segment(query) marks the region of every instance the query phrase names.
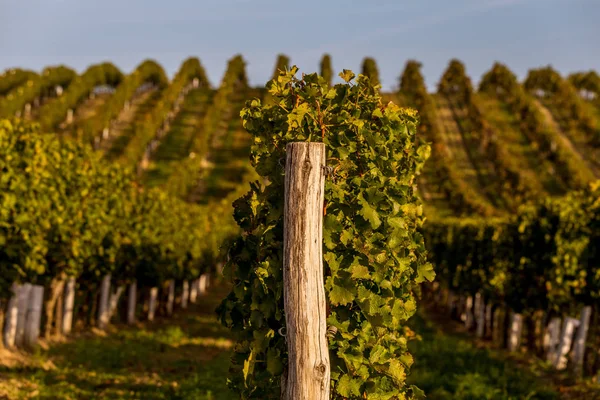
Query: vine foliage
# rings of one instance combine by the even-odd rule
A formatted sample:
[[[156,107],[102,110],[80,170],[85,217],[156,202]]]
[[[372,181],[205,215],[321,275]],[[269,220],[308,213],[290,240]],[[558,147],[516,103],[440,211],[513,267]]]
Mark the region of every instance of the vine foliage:
[[[282,166],[286,144],[293,141],[325,142],[329,164],[332,170],[325,187],[324,254],[328,311],[329,341],[331,357],[332,398],[402,399],[419,397],[422,393],[418,388],[406,386],[406,374],[413,361],[406,344],[414,335],[405,322],[415,313],[417,284],[434,278],[432,266],[427,262],[423,239],[418,231],[423,222],[422,207],[418,200],[415,179],[430,151],[427,144],[416,145],[418,115],[414,110],[401,108],[392,103],[383,104],[377,88],[367,77],[344,70],[340,75],[346,83],[330,87],[325,79],[313,73],[296,79],[297,67],[268,82],[267,88],[277,101],[275,105],[264,107],[258,99],[248,101],[241,114],[244,126],[253,136],[251,159],[253,165],[266,184],[254,182],[246,195],[236,201],[234,215],[243,232],[230,249],[225,274],[233,282],[233,289],[218,309],[222,322],[238,336],[231,367],[230,386],[244,398],[279,399],[281,376],[286,368],[287,352],[285,338],[278,333],[285,326],[282,267],[284,170]]]

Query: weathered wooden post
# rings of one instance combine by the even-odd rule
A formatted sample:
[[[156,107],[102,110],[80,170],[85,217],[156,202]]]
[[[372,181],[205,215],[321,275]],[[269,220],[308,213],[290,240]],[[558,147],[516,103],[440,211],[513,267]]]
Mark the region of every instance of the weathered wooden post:
[[[109,321],[109,306],[110,286],[111,276],[112,275],[108,274],[103,277],[101,284],[100,293],[100,299],[98,309],[98,320],[97,324],[99,329],[105,329],[105,328]]]
[[[203,295],[206,293],[207,287],[207,274],[202,274],[199,279],[198,282],[198,293],[199,295]]]
[[[475,324],[475,316],[473,308],[474,307],[474,303],[473,296],[467,296],[466,298],[465,309],[465,326],[468,332],[472,329]]]
[[[128,299],[127,322],[126,323],[131,324],[135,323],[136,297],[137,299],[137,287],[136,280],[129,284]]]
[[[35,346],[39,337],[44,293],[44,286],[34,285],[31,288],[28,304],[28,307],[25,326],[25,345],[31,348]]]
[[[190,290],[189,301],[192,303],[196,303],[198,291],[199,281],[199,279],[197,278],[192,281],[192,282]]]
[[[546,330],[543,341],[543,346],[546,353],[546,361],[553,362],[560,341],[561,319],[556,317],[553,317],[546,328]]]
[[[22,286],[18,285],[17,283],[13,283],[11,290],[13,294],[9,300],[6,310],[6,317],[3,334],[4,338],[4,344],[9,348],[14,347],[16,339],[19,309],[19,295],[21,292]]]
[[[148,319],[149,321],[153,321],[157,304],[158,291],[158,287],[154,287],[150,289],[150,294],[148,312]]]
[[[323,143],[289,143],[286,147],[287,156],[285,174],[283,280],[284,278],[284,302],[286,321],[286,336],[288,348],[288,361],[287,380],[282,387],[282,400],[328,400],[330,391],[330,370],[329,351],[326,336],[326,304],[322,252],[322,227],[323,215],[326,148]]]
[[[184,280],[182,284],[181,306],[183,309],[187,308],[189,295],[190,293],[189,286],[189,282],[188,280]]]
[[[17,297],[17,306],[18,310],[17,315],[17,320],[15,340],[14,344],[18,347],[22,347],[24,343],[25,338],[25,334],[27,313],[28,312],[32,287],[31,283],[24,283],[20,288],[19,293]]]
[[[573,339],[573,336],[577,327],[579,326],[580,322],[579,320],[571,317],[565,317],[563,327],[561,334],[561,338],[553,361],[554,367],[559,370],[564,370],[567,365],[567,355],[571,347]]]
[[[110,294],[109,299],[109,306],[108,319],[109,323],[110,321],[115,314],[117,310],[119,301],[120,298],[125,289],[125,285],[120,285],[115,292]]]
[[[573,368],[578,375],[583,369],[584,357],[585,353],[586,341],[589,328],[590,321],[592,310],[592,306],[584,306],[581,312],[579,327],[576,334],[575,340],[573,344]]]
[[[484,334],[485,324],[485,304],[484,299],[481,293],[477,293],[475,298],[476,322],[476,334],[478,338],[483,338]]]
[[[167,315],[172,315],[173,311],[174,302],[175,294],[175,282],[172,278],[168,283],[168,296],[166,310],[167,308]]]
[[[484,337],[489,338],[493,337],[492,336],[493,328],[493,312],[492,314],[493,309],[493,305],[491,299],[485,306],[485,308]]]
[[[523,322],[523,318],[521,314],[511,311],[510,314],[509,337],[508,342],[508,350],[512,352],[518,351],[521,343],[522,332]]]
[[[72,325],[74,305],[75,293],[75,277],[70,277],[67,281],[64,290],[64,308],[62,324],[62,334],[69,334],[72,329]],[[61,323],[58,320],[57,323]]]

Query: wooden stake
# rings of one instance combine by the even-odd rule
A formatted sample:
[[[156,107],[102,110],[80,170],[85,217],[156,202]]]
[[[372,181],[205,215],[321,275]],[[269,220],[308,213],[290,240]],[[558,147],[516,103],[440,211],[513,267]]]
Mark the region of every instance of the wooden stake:
[[[191,303],[196,303],[198,291],[199,281],[199,279],[194,279],[192,282],[190,290],[190,295],[189,299]]]
[[[586,306],[582,309],[581,313],[579,326],[573,346],[573,368],[576,373],[580,373],[583,369],[584,357],[585,353],[586,341],[589,328],[590,321],[592,310],[591,306]]]
[[[156,307],[157,305],[158,289],[159,288],[155,287],[150,289],[150,294],[148,312],[148,319],[149,321],[153,321],[154,319]]]
[[[168,289],[167,310],[167,315],[172,315],[175,295],[175,282],[172,278],[169,282],[168,287],[169,285]]]
[[[121,296],[125,289],[125,285],[120,285],[114,293],[111,293],[109,302],[109,306],[108,321],[110,321],[115,314],[116,311],[118,307],[119,300]]]
[[[198,293],[199,295],[203,295],[206,293],[207,287],[207,274],[202,274],[199,279],[198,284]]]
[[[62,334],[68,334],[72,331],[73,312],[74,308],[75,292],[75,277],[70,277],[67,281],[64,291],[64,310],[62,324]]]
[[[560,343],[558,347],[553,361],[554,367],[558,370],[562,370],[566,368],[567,364],[567,355],[571,347],[575,330],[579,324],[579,320],[571,317],[566,317],[564,321],[563,328],[561,334],[561,338]]]
[[[521,314],[510,311],[510,316],[509,335],[508,346],[508,350],[512,352],[518,350],[520,346],[521,342],[522,331],[523,323],[523,318]]]
[[[17,315],[17,320],[15,340],[14,344],[18,347],[22,347],[25,341],[25,337],[27,314],[29,307],[31,299],[31,295],[32,285],[29,283],[24,283],[20,288],[17,298],[17,306],[18,310]]]
[[[182,286],[181,305],[183,309],[187,308],[189,295],[190,291],[189,290],[189,282],[188,280],[184,280]]]
[[[110,289],[110,285],[111,275],[107,273],[104,277],[101,283],[100,295],[100,299],[98,307],[98,328],[104,330],[109,321],[109,305]]]
[[[492,336],[493,328],[493,323],[492,325],[493,317],[493,306],[491,300],[485,305],[485,318],[484,337],[489,338]]]
[[[39,337],[42,312],[43,299],[44,295],[44,286],[34,285],[31,288],[28,304],[28,308],[25,327],[25,345],[30,348],[35,346]]]
[[[485,322],[485,305],[483,297],[480,293],[477,293],[475,301],[476,305],[476,334],[478,338],[483,338],[484,334]]]
[[[17,284],[18,283],[13,283],[11,290],[13,294],[9,300],[6,311],[6,319],[3,333],[4,339],[4,343],[7,348],[11,348],[15,346],[16,340],[18,319],[19,315],[19,296],[21,292],[22,286]]]
[[[136,307],[137,285],[135,280],[134,282],[130,283],[128,293],[128,298],[127,321],[128,324],[135,324],[135,313]]]
[[[547,327],[544,335],[543,346],[546,353],[546,359],[550,362],[554,362],[555,355],[557,351],[557,347],[560,342],[560,337],[561,319],[556,317],[552,318]]]
[[[329,351],[326,336],[326,303],[322,254],[322,229],[325,177],[323,171],[326,155],[325,145],[321,143],[289,143],[286,147],[287,156],[285,174],[283,280],[284,278],[284,302],[286,321],[286,336],[288,348],[288,366],[284,400],[328,400],[330,389],[330,370]]]

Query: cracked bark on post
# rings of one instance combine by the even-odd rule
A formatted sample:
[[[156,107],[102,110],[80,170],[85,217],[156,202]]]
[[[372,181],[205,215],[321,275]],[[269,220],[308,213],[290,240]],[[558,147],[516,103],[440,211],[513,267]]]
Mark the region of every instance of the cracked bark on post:
[[[287,156],[285,174],[284,225],[284,299],[288,352],[287,378],[283,394],[285,400],[328,400],[330,389],[330,369],[329,352],[326,334],[326,305],[322,253],[322,229],[324,194],[325,145],[321,143],[290,143],[286,145]]]

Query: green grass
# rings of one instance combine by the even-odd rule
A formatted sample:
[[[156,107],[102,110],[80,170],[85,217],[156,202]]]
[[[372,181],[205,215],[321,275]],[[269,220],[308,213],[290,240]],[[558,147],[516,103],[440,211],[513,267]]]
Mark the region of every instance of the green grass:
[[[35,398],[46,399],[174,399],[229,400],[236,397],[226,388],[226,380],[232,343],[228,336],[228,331],[219,324],[214,313],[215,306],[225,293],[222,289],[200,298],[201,304],[168,320],[158,321],[154,324],[141,324],[133,328],[112,329],[111,333],[105,336],[87,334],[67,343],[52,345],[48,351],[40,350],[33,355],[36,367],[0,368],[0,399],[15,399]]]
[[[410,350],[415,359],[409,379],[410,384],[414,384],[425,391],[428,400],[451,399],[455,400],[546,399],[559,399],[558,394],[544,380],[525,367],[521,367],[498,351],[476,347],[470,339],[458,333],[448,333],[441,330],[431,321],[423,310],[411,320],[412,328],[421,336],[423,340],[410,342]]]
[[[47,350],[39,350],[30,357],[32,366],[8,368],[0,366],[0,399],[170,399],[231,400],[237,398],[226,386],[230,354],[233,344],[228,331],[217,322],[214,310],[228,289],[220,287],[216,288],[188,311],[176,313],[174,317],[150,324],[142,323],[134,327],[111,327],[107,335],[84,333],[65,343],[55,343]],[[420,311],[411,321],[411,326],[423,340],[410,342],[410,350],[415,359],[409,378],[409,384],[415,384],[424,390],[429,400],[452,399],[458,400],[501,399],[560,399],[543,370],[537,375],[530,367],[520,366],[503,352],[478,347],[465,334],[443,331],[432,321],[436,315]],[[590,389],[567,398],[572,399],[596,399]]]

